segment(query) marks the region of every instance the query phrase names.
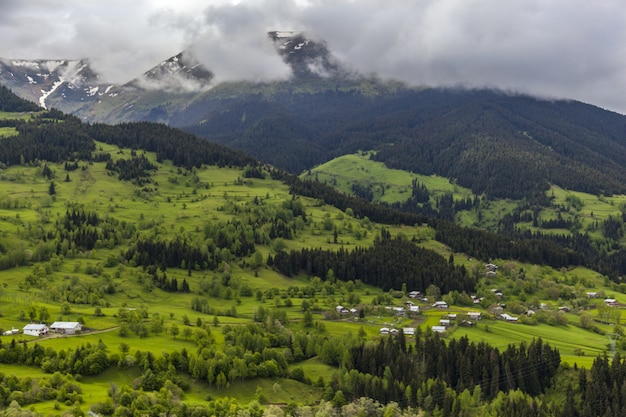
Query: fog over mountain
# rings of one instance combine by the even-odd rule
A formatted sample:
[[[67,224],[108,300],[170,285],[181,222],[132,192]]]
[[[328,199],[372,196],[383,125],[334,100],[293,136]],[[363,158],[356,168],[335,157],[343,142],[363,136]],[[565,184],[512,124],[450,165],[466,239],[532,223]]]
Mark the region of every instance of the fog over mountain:
[[[626,74],[623,70],[626,65],[626,9],[619,0],[592,2],[577,0],[512,0],[507,2],[468,0],[358,0],[259,0],[232,2],[228,1],[133,1],[86,2],[74,0],[64,2],[0,0],[0,57],[32,59],[70,59],[89,58],[95,70],[110,82],[127,82],[162,60],[192,46],[199,60],[215,74],[216,81],[244,79],[254,81],[284,79],[290,77],[290,69],[266,40],[265,33],[272,30],[306,31],[311,38],[324,40],[335,57],[346,66],[361,73],[396,79],[415,85],[456,85],[498,88],[549,97],[572,98],[626,113]]]

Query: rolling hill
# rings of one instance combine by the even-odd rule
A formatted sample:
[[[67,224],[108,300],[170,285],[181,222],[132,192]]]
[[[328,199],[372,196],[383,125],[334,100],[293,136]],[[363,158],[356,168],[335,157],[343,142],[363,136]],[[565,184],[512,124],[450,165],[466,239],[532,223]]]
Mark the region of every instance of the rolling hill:
[[[56,110],[37,110],[0,87],[0,122],[10,123],[14,134],[0,139],[0,326],[11,334],[0,337],[0,407],[5,415],[83,414],[88,411],[104,415],[161,414],[226,416],[295,413],[426,415],[514,415],[522,410],[542,416],[567,413],[606,384],[619,384],[620,372],[601,373],[609,368],[607,334],[621,330],[620,308],[604,306],[604,296],[626,304],[616,264],[601,242],[591,256],[583,247],[543,236],[503,236],[365,201],[316,181],[306,181],[240,152],[156,123],[88,124]],[[28,322],[82,322],[80,334],[39,338],[18,333]],[[606,402],[580,408],[584,416],[601,414],[620,398],[617,390],[606,391]],[[498,273],[486,275],[485,262],[494,261]],[[432,332],[443,320],[448,320],[444,334]],[[481,312],[479,323],[469,323],[470,313]],[[435,300],[446,302],[446,311],[436,308]],[[597,213],[598,219],[610,218],[610,213]],[[622,352],[626,345],[617,342],[615,349]],[[422,298],[409,296],[419,290]]]

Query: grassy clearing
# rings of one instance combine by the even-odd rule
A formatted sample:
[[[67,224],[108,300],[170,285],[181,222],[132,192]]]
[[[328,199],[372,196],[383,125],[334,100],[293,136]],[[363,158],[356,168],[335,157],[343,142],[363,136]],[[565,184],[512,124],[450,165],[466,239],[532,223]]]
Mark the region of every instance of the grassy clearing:
[[[467,336],[470,341],[479,342],[484,342],[503,350],[510,344],[517,344],[539,338],[550,343],[550,345],[559,349],[562,361],[567,362],[571,365],[575,363],[579,366],[590,367],[596,357],[607,351],[608,337],[601,335],[572,326],[551,326],[542,324],[535,326],[507,323],[500,321],[485,321],[474,327],[459,327],[453,331],[453,338]],[[582,352],[582,355],[577,352]]]
[[[432,195],[437,196],[446,193],[453,193],[459,198],[466,198],[472,194],[469,190],[454,184],[443,177],[419,175],[400,170],[386,168],[383,162],[377,162],[370,159],[371,152],[360,152],[360,153],[342,156],[320,165],[301,175],[301,177],[308,179],[316,179],[321,182],[326,182],[347,193],[352,193],[352,184],[358,184],[371,187],[374,195],[374,201],[390,203],[406,201],[411,195],[411,186],[414,179],[423,184],[429,189]]]

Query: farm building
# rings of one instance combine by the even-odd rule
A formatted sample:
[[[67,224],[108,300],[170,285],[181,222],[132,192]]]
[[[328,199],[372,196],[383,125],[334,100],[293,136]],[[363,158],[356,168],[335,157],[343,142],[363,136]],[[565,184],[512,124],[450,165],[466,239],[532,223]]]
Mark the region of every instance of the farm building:
[[[502,314],[499,316],[504,320],[508,322],[517,322],[519,318],[511,316],[505,313]]]
[[[23,329],[23,334],[27,335],[36,336],[40,336],[45,335],[48,333],[49,329],[45,324],[34,324],[33,323],[26,325]]]
[[[444,333],[446,331],[446,327],[444,326],[432,326],[432,331],[438,333]]]
[[[8,330],[4,332],[5,337],[6,336],[9,336],[19,334],[19,329],[12,328],[11,330]]]
[[[66,334],[74,334],[78,332],[82,331],[82,325],[78,322],[54,322],[50,327],[51,332]]]
[[[385,327],[381,328],[380,329],[380,334],[389,334],[390,330],[389,328]]]
[[[480,320],[481,318],[481,312],[468,312],[467,315],[469,319],[476,320]]]
[[[402,307],[393,307],[393,312],[398,316],[403,316],[406,314],[406,310]]]

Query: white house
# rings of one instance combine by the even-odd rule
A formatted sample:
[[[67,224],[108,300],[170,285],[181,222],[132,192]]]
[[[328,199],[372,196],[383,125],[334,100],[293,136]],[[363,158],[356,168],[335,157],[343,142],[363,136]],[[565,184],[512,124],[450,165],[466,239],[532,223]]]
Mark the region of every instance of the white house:
[[[413,305],[409,307],[409,312],[413,314],[419,314],[420,310],[419,311],[419,306],[415,305]]]
[[[381,328],[380,329],[380,334],[389,334],[390,330],[389,328],[385,327]]]
[[[467,315],[469,319],[476,320],[480,320],[481,318],[481,312],[468,312]]]
[[[606,306],[615,307],[619,306],[619,302],[616,299],[608,298],[604,300]]]
[[[394,313],[398,316],[403,316],[406,314],[406,310],[402,307],[393,307],[392,309]]]
[[[439,321],[441,326],[450,326],[450,320],[448,319],[440,319],[440,321]]]
[[[35,336],[39,336],[46,335],[49,331],[48,327],[44,324],[34,324],[33,323],[26,325],[23,329],[23,334],[28,335]]]
[[[487,269],[489,271],[496,271],[498,268],[498,266],[494,264],[490,263],[486,264],[485,265],[485,269]]]
[[[446,331],[446,327],[444,326],[432,326],[432,331],[438,333],[444,333]]]
[[[4,332],[5,337],[6,336],[9,336],[19,334],[19,329],[12,328],[11,330],[8,330]]]
[[[406,327],[402,329],[404,330],[403,331],[404,335],[409,336],[414,336],[415,334],[415,328],[413,327]]]
[[[432,307],[442,309],[447,309],[448,307],[447,303],[444,301],[436,301],[432,306]]]
[[[508,322],[517,322],[519,318],[511,316],[505,313],[503,313],[499,316],[503,319]]]
[[[75,334],[78,332],[82,331],[82,325],[78,322],[55,322],[50,325],[50,329],[52,332],[66,334]]]

